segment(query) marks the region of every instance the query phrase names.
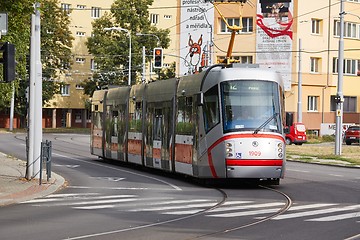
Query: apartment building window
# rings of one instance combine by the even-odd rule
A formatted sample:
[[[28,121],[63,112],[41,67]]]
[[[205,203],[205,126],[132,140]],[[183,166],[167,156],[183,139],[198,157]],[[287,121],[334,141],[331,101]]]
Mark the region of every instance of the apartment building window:
[[[320,59],[321,58],[315,58],[311,57],[310,60],[310,72],[313,73],[319,73]]]
[[[77,5],[77,9],[85,9],[87,7],[84,5]]]
[[[90,62],[90,69],[93,71],[97,69],[97,65],[94,59],[91,59]]]
[[[318,101],[319,97],[317,96],[308,96],[308,100],[307,109],[309,111],[318,111]]]
[[[321,26],[322,20],[318,19],[312,19],[311,22],[312,23],[311,28],[312,26],[311,33],[314,34],[320,34],[321,32]]]
[[[356,108],[357,98],[356,96],[344,96],[343,109],[344,112],[356,112]],[[333,94],[330,99],[330,111],[336,111],[336,104],[335,97]]]
[[[91,10],[91,17],[94,18],[100,18],[100,10],[102,10],[98,7],[92,7]]]
[[[164,19],[171,19],[172,17],[172,15],[164,15]]]
[[[243,27],[240,33],[249,33],[253,32],[253,18],[251,17],[243,17],[242,19],[242,23]],[[238,18],[226,18],[227,22],[230,26],[235,26],[233,25],[239,26],[240,22],[240,19]],[[220,30],[221,33],[230,33],[231,31],[227,26],[225,22],[221,19]]]
[[[232,59],[236,60],[236,62],[244,64],[252,64],[253,62],[253,56],[232,56]],[[224,60],[225,58],[225,56],[217,56],[217,60],[218,62]]]
[[[70,11],[71,5],[66,3],[61,3],[61,9],[68,14],[70,14]]]
[[[159,23],[159,14],[150,14],[150,18],[151,24],[154,24],[155,25]]]
[[[70,85],[68,84],[64,84],[60,86],[62,87],[61,88],[60,91],[62,96],[70,96]]]
[[[356,75],[359,73],[360,69],[360,59],[356,60],[357,59],[344,59],[344,74],[349,75]],[[338,73],[338,58],[333,58],[333,73]]]
[[[77,31],[76,34],[76,36],[80,36],[81,37],[85,36],[85,32],[83,32]]]
[[[85,58],[76,58],[76,63],[81,63],[81,64],[85,63]]]
[[[351,38],[360,39],[360,32],[359,34],[360,28],[360,24],[358,24],[350,22],[344,22],[344,37],[347,38]],[[340,23],[339,21],[335,21],[334,28],[334,35],[338,37],[340,36]]]
[[[76,86],[76,90],[83,90],[85,88],[81,85],[77,84]]]

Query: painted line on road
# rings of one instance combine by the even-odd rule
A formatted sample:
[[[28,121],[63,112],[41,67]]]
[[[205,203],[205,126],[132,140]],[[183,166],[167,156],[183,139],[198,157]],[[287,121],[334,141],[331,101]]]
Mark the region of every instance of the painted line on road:
[[[358,240],[360,238],[360,234],[353,236],[349,238],[343,239],[346,240]]]
[[[360,208],[360,205],[353,205],[353,206],[334,208],[332,208],[321,210],[310,211],[298,213],[288,214],[281,215],[274,218],[272,219],[277,220],[286,219],[302,217],[309,216],[317,215],[322,214],[339,212],[343,211],[354,210]]]
[[[341,175],[335,174],[328,174],[331,176],[337,177],[341,177],[341,178],[345,176]]]
[[[138,176],[154,180],[155,181],[161,182],[173,188],[178,191],[182,191],[183,190],[179,187],[166,181],[162,180],[158,178],[153,177],[138,173],[136,173],[129,171],[113,167],[96,163],[88,161],[85,161],[77,158],[71,157],[65,156],[67,155],[58,154],[53,152],[52,154],[55,155],[65,158],[77,161],[82,162],[93,165],[114,170],[123,172]]]
[[[127,187],[97,187],[79,186],[69,186],[66,188],[79,189],[93,189],[110,190],[160,190],[164,191],[164,189],[156,188],[145,188]],[[175,190],[174,188],[172,191]]]
[[[360,212],[353,212],[355,213],[350,213],[338,215],[325,217],[312,219],[306,220],[307,221],[318,221],[316,222],[331,221],[343,220],[347,219],[360,217]]]
[[[287,171],[299,172],[304,173],[310,173],[310,171],[301,170],[293,169],[287,169]]]

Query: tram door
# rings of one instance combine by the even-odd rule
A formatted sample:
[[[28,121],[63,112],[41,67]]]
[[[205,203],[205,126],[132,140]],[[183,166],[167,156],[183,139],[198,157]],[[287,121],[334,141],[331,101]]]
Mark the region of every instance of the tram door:
[[[162,109],[155,109],[153,121],[153,134],[152,149],[153,163],[153,167],[156,168],[162,168],[161,163],[161,151],[162,147],[163,131],[162,127],[163,125],[163,116]]]
[[[91,132],[91,138],[90,142],[91,148],[91,153],[95,155],[103,157],[104,155],[103,146],[104,148],[104,117],[105,119],[104,110],[104,104],[106,97],[106,91],[100,90],[102,91],[95,91],[93,95],[92,106],[92,112],[91,117],[92,115]]]

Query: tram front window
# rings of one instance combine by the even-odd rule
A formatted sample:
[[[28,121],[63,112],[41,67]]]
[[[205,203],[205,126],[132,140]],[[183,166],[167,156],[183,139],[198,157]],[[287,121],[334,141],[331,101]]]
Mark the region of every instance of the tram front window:
[[[280,108],[279,86],[275,82],[250,80],[233,80],[235,81],[221,82],[223,118],[224,132],[247,131],[252,131],[256,133],[263,131],[269,132],[281,132],[282,130]]]

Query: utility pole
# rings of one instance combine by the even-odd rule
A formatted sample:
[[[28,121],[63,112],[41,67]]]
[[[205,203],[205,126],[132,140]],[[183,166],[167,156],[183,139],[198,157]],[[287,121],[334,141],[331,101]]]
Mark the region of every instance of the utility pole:
[[[341,0],[340,5],[340,36],[339,40],[338,61],[338,81],[337,85],[336,108],[336,120],[335,143],[335,155],[341,155],[342,149],[342,135],[343,113],[343,76],[344,54],[344,17],[345,13],[344,8],[344,0]]]
[[[298,94],[297,115],[297,122],[300,123],[302,122],[302,73],[301,60],[302,42],[300,38],[299,40],[299,49],[298,70]]]
[[[146,81],[146,75],[145,77],[146,73],[146,64],[145,60],[146,60],[145,46],[143,46],[142,49],[142,83],[145,83]]]
[[[29,126],[28,139],[28,148],[29,146],[26,176],[27,180],[28,179],[39,177],[40,170],[41,158],[42,126],[42,70],[40,48],[40,18],[39,3],[35,3],[34,8],[35,13],[31,16],[31,35],[30,58],[30,85],[29,89],[30,93],[29,102],[29,118],[28,122]]]

